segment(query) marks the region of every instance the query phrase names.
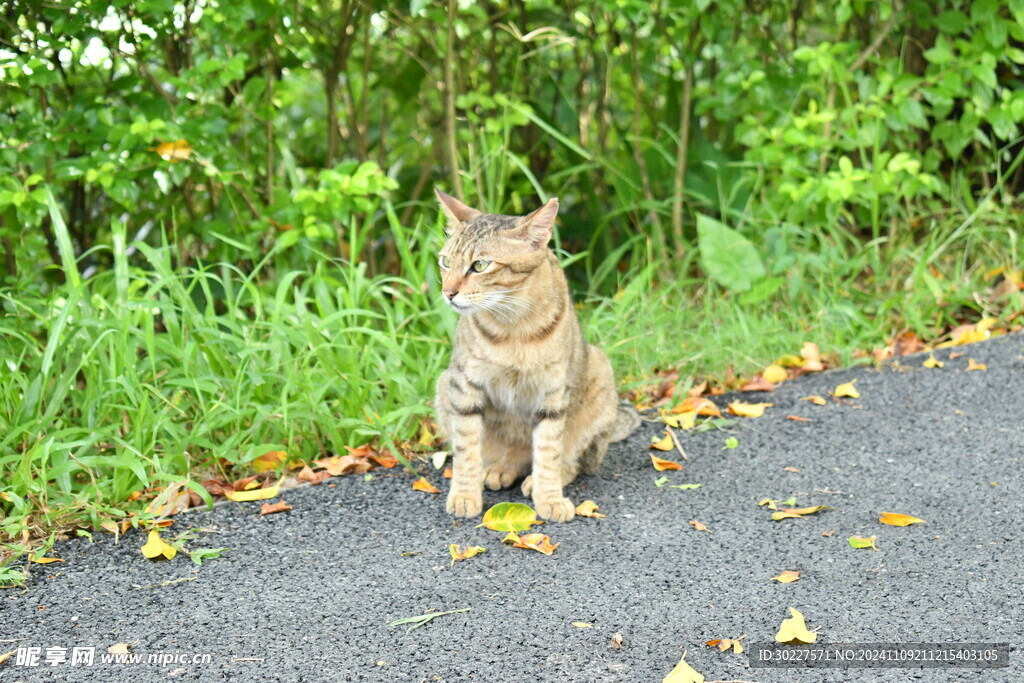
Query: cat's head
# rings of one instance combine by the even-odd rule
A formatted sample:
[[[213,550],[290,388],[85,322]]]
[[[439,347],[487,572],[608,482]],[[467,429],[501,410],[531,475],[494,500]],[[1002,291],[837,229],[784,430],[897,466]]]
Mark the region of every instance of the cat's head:
[[[547,260],[549,242],[558,208],[558,199],[552,198],[540,208],[525,216],[509,216],[483,213],[438,190],[434,190],[448,220],[445,232],[448,238],[438,255],[442,278],[442,300],[459,313],[471,313],[481,310],[489,311],[499,318],[511,321],[529,312],[532,305],[524,293],[530,286],[532,272]]]

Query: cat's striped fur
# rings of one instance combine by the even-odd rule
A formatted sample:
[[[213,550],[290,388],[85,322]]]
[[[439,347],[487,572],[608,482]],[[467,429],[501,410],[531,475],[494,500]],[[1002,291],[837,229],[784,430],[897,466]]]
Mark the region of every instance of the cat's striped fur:
[[[448,218],[448,240],[441,251],[442,299],[460,313],[450,365],[437,381],[435,405],[439,424],[454,453],[454,471],[447,503],[448,513],[469,518],[482,512],[482,488],[505,489],[524,476],[523,493],[532,498],[539,517],[565,522],[574,516],[574,506],[562,491],[580,473],[594,473],[600,466],[610,441],[625,438],[640,422],[633,408],[619,408],[611,365],[604,353],[584,340],[564,275],[553,252],[547,246],[559,206],[555,198],[526,217],[484,214],[437,190],[437,195]]]

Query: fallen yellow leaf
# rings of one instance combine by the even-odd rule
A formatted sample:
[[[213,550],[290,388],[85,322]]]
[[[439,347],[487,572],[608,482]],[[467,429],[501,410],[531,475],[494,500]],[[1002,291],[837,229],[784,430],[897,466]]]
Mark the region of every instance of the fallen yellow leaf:
[[[944,363],[938,360],[931,354],[928,359],[927,359],[922,363],[923,367],[930,368],[944,368]]]
[[[787,354],[776,360],[775,364],[787,368],[800,368],[804,363],[804,359],[799,356],[791,354]]]
[[[452,557],[451,566],[453,566],[456,561],[468,559],[486,551],[486,549],[480,546],[469,546],[463,549],[457,544],[450,544],[449,550]]]
[[[837,386],[833,393],[837,398],[844,397],[855,398],[859,398],[860,394],[854,385],[857,380],[856,378],[847,383],[841,384]]]
[[[539,533],[530,533],[519,537],[517,541],[513,544],[513,547],[532,549],[547,555],[551,555],[559,544],[551,544],[550,539],[547,535]]]
[[[830,510],[833,508],[819,504],[818,506],[813,506],[801,508],[779,508],[780,511],[786,513],[796,516],[801,517],[809,514],[813,514],[825,510]]]
[[[997,318],[985,317],[975,325],[975,331],[983,333],[989,332],[995,324],[999,322]],[[1018,278],[1019,274],[1017,274]]]
[[[160,537],[158,531],[154,529],[149,532],[147,543],[141,549],[142,554],[149,559],[155,559],[161,556],[169,560],[174,558],[177,553],[177,549],[163,541]]]
[[[969,358],[968,366],[966,371],[983,371],[988,369],[986,364],[977,363],[973,358]]]
[[[924,523],[924,520],[908,515],[896,513],[881,512],[879,522],[888,525],[902,527],[917,523]]]
[[[678,413],[663,413],[662,418],[665,423],[672,427],[684,430],[692,429],[695,425],[698,412],[695,410]]]
[[[791,617],[784,620],[781,624],[778,632],[775,637],[775,640],[780,643],[812,643],[816,641],[817,633],[808,630],[806,626],[804,616],[799,611],[794,608],[790,607]]]
[[[704,531],[709,533],[713,533],[704,525],[700,522],[696,520],[692,520],[687,523],[694,527],[698,531]]]
[[[230,500],[237,502],[245,502],[268,499],[278,496],[280,485],[275,485],[267,488],[243,491],[227,491],[224,495]]]
[[[791,583],[800,579],[800,572],[792,570],[785,570],[777,576],[771,578],[770,580],[778,581],[780,583]]]
[[[52,557],[41,557],[33,554],[30,556],[30,560],[32,563],[43,564],[47,564],[57,562],[65,562],[65,560],[60,558]]]
[[[573,626],[579,628],[592,628],[593,624],[585,622],[576,621],[571,623]]]
[[[256,458],[251,462],[254,470],[259,473],[275,469],[287,458],[287,451],[271,451]]]
[[[417,443],[422,446],[429,446],[435,441],[436,437],[434,433],[429,428],[425,422],[421,428],[421,434]]]
[[[412,483],[412,487],[414,490],[421,491],[433,494],[437,494],[441,491],[435,487],[424,477],[421,477]]]
[[[826,405],[827,402],[825,398],[817,395],[808,396],[798,399],[800,400],[809,401],[817,405]]]
[[[721,417],[721,411],[712,400],[699,396],[689,396],[681,403],[670,411],[672,413],[683,413],[696,411],[698,415],[702,416]]]
[[[785,381],[788,377],[788,373],[782,366],[773,364],[764,369],[762,376],[765,381],[773,383],[779,383]]]
[[[674,442],[668,432],[663,438],[659,440],[655,438],[653,442],[651,443],[650,448],[664,451],[672,450],[674,447]]]
[[[728,651],[731,647],[736,655],[743,654],[744,650],[740,640],[746,636],[742,636],[737,639],[731,639],[727,638],[708,640],[705,644],[710,647],[716,647],[719,651],[724,652]]]
[[[679,662],[669,673],[663,680],[662,683],[704,683],[705,677],[694,669],[685,661],[686,654],[685,652]]]
[[[658,457],[652,454],[650,456],[653,466],[657,471],[674,470],[682,470],[683,466],[679,463],[661,458]]]
[[[754,418],[763,416],[765,409],[774,405],[773,403],[762,403],[750,404],[739,402],[732,402],[728,404],[728,411],[735,415],[745,417]]]
[[[600,508],[593,500],[585,500],[575,507],[576,514],[587,517],[598,518],[602,518],[606,515],[596,512]]]

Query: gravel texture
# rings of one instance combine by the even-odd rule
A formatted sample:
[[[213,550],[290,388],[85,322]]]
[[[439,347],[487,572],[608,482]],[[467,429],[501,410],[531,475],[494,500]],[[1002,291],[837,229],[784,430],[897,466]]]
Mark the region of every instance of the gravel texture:
[[[559,546],[552,557],[500,544],[501,534],[453,520],[444,511],[444,497],[413,491],[409,474],[378,469],[371,481],[351,476],[284,493],[292,512],[256,518],[260,503],[231,504],[178,516],[171,532],[202,527],[196,546],[231,548],[198,568],[184,554],[169,562],[151,562],[138,553],[145,536],[132,531],[117,544],[109,534],[59,543],[53,552],[67,562],[34,567],[27,589],[0,592],[0,640],[0,654],[19,645],[66,649],[132,643],[143,663],[78,665],[18,666],[13,656],[0,666],[0,680],[197,681],[660,681],[683,656],[710,681],[1023,681],[1024,580],[1022,468],[1024,458],[1024,336],[1010,336],[937,354],[945,369],[923,369],[919,355],[895,367],[843,369],[790,381],[771,394],[743,394],[741,400],[774,402],[763,418],[738,420],[723,430],[681,434],[689,458],[682,472],[656,473],[647,446],[660,425],[647,423],[628,441],[613,445],[600,476],[580,479],[567,493],[576,502],[592,498],[608,517],[541,527]],[[810,669],[752,668],[746,654],[723,653],[702,644],[708,639],[745,636],[744,644],[771,641],[790,606],[800,609],[821,643],[1010,642],[1009,669]],[[823,504],[835,508],[804,519],[773,521],[758,500],[796,495],[799,506]],[[816,406],[799,397],[821,395],[854,378],[863,397]],[[387,624],[402,617],[468,607],[472,611],[442,616],[413,631]],[[909,513],[927,522],[901,529],[877,523],[880,511]],[[451,566],[450,543],[486,546],[487,553]],[[502,501],[526,502],[516,490],[485,493],[485,507]],[[878,551],[852,549],[847,538],[876,535]],[[769,580],[786,568],[801,571],[801,580],[785,586]],[[654,486],[663,473],[674,483],[701,483],[695,491]],[[187,657],[163,666],[144,662],[150,654]],[[989,369],[967,373],[968,357]],[[722,448],[730,435],[740,442],[735,449]],[[695,530],[688,521],[699,520],[711,533]],[[190,658],[205,653],[212,661],[196,664]],[[615,633],[622,636],[621,649],[610,646]],[[427,466],[434,483],[448,484]]]

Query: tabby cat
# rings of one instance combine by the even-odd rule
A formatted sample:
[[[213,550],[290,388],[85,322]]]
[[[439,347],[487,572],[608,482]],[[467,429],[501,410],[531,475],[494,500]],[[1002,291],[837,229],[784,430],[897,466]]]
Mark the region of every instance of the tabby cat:
[[[450,364],[437,381],[435,403],[438,422],[454,453],[453,475],[446,511],[462,518],[481,514],[483,485],[493,490],[507,488],[525,475],[521,491],[532,498],[538,516],[553,521],[571,521],[576,511],[562,489],[580,474],[597,472],[610,442],[624,439],[639,425],[639,417],[631,407],[619,407],[611,365],[604,352],[584,340],[564,276],[554,253],[547,247],[558,210],[557,198],[524,217],[485,214],[438,190],[436,194],[447,217],[447,241],[440,252],[443,301],[460,314]]]

